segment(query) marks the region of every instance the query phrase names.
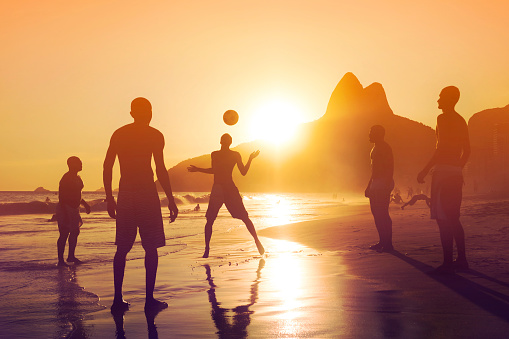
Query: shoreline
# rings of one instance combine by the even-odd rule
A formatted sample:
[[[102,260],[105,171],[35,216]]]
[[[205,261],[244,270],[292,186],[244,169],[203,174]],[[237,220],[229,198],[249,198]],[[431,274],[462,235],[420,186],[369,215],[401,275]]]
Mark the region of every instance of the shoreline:
[[[451,338],[497,337],[509,331],[509,274],[505,268],[509,225],[507,218],[509,200],[466,199],[462,210],[467,243],[467,254],[472,270],[449,277],[432,276],[427,273],[440,264],[442,255],[437,225],[429,216],[429,210],[420,202],[403,210],[392,204],[390,210],[393,221],[395,252],[379,253],[366,248],[377,240],[377,233],[367,204],[333,205],[318,210],[321,217],[291,224],[256,229],[266,249],[265,256],[258,255],[255,244],[245,227],[237,226],[213,234],[210,259],[202,259],[203,233],[186,239],[184,246],[177,243],[160,250],[159,267],[155,293],[156,298],[168,302],[169,308],[152,317],[147,317],[143,311],[145,286],[143,256],[139,242],[128,258],[124,288],[125,297],[132,306],[122,317],[112,317],[109,309],[113,295],[113,274],[110,260],[93,261],[64,271],[63,277],[55,280],[53,268],[45,273],[58,288],[53,296],[68,308],[57,307],[62,316],[52,320],[61,331],[66,330],[69,338],[93,338],[112,337],[124,331],[127,337],[144,337],[157,334],[161,337],[195,338],[240,337],[264,338],[271,337],[352,337]],[[100,223],[89,231],[91,236],[102,228]],[[94,242],[88,242],[82,241],[83,253]],[[68,320],[74,327],[63,324],[61,320]]]
[[[210,259],[167,257],[161,258],[155,294],[161,296],[160,284],[170,284],[173,291],[166,294],[169,309],[161,311],[154,319],[146,318],[142,311],[143,295],[135,291],[143,290],[143,279],[134,284],[136,288],[127,288],[137,297],[128,299],[134,303],[120,323],[116,318],[115,328],[124,330],[127,336],[146,336],[151,328],[162,335],[212,338],[226,336],[262,338],[267,337],[370,337],[455,338],[496,337],[509,331],[509,274],[492,262],[485,266],[485,256],[475,256],[479,229],[485,230],[486,221],[478,218],[497,218],[498,215],[476,216],[476,212],[489,205],[502,211],[507,201],[466,201],[464,208],[469,211],[462,218],[467,234],[467,248],[472,269],[451,277],[435,276],[427,274],[442,261],[438,230],[426,207],[417,204],[403,211],[396,205],[390,206],[394,224],[395,253],[378,253],[366,248],[378,238],[368,205],[356,205],[340,210],[340,215],[267,228],[257,231],[268,252],[262,257],[258,255],[247,231],[238,228],[212,243],[219,252],[212,251]],[[84,323],[94,333],[91,337],[113,336],[112,317],[108,309],[90,314]],[[179,279],[186,280],[186,275],[191,275],[195,282],[193,289],[179,291]],[[278,297],[299,284],[305,285],[295,289],[295,296],[290,295],[291,302]],[[202,246],[200,239],[191,245],[193,254]],[[143,273],[143,266],[126,269],[126,277],[133,269]],[[111,298],[109,288],[101,302],[103,304]],[[237,328],[236,318],[247,323]],[[277,292],[275,286],[279,278],[283,281]],[[293,304],[289,310],[277,305]],[[171,277],[164,273],[171,267],[173,272]],[[246,290],[257,293],[246,298]],[[279,270],[286,273],[289,277],[281,277]],[[299,326],[299,322],[305,322],[308,327]],[[243,307],[246,312],[236,312]],[[297,273],[307,273],[310,277]]]

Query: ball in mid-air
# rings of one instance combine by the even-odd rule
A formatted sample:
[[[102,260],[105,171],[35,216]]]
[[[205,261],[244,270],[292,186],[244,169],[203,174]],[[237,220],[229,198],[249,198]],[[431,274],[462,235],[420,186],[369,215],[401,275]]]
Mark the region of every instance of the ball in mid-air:
[[[227,110],[223,115],[223,120],[226,124],[231,126],[234,125],[238,122],[239,118],[238,113],[234,110]]]

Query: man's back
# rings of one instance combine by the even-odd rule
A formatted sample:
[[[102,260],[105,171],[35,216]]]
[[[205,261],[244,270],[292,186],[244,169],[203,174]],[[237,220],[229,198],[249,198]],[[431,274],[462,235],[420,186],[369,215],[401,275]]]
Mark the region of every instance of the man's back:
[[[381,179],[392,180],[393,175],[394,163],[392,149],[389,144],[385,142],[376,143],[371,152],[372,174],[372,179]]]
[[[145,190],[150,190],[155,188],[154,179],[151,163],[153,153],[158,149],[162,150],[164,146],[164,137],[158,130],[147,125],[141,124],[133,123],[124,126],[115,131],[111,139],[111,145],[117,153],[119,160],[121,176],[120,183],[120,190],[132,191]]]
[[[232,173],[234,168],[237,163],[240,156],[238,152],[227,149],[223,149],[221,150],[212,152],[211,156],[213,173],[214,173],[214,183],[219,184],[233,184]]]
[[[439,153],[437,160],[437,164],[460,166],[461,164],[461,158],[466,146],[469,142],[468,129],[466,122],[458,113],[439,114],[437,121],[437,126],[436,130],[437,138],[437,150]]]

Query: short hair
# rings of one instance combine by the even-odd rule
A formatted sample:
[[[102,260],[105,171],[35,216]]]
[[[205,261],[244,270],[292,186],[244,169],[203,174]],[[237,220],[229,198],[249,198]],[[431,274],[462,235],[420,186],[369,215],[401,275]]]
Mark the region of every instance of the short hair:
[[[232,144],[232,137],[227,133],[226,133],[221,136],[220,143],[222,145],[228,145],[228,146]]]
[[[385,128],[383,126],[379,125],[374,125],[371,127],[371,131],[375,134],[381,137],[384,137],[385,135]]]
[[[151,111],[152,107],[150,101],[145,98],[141,97],[139,97],[134,99],[131,103],[131,112],[135,113],[138,112],[142,112]]]
[[[460,96],[460,92],[458,88],[455,86],[448,86],[444,88],[443,88],[441,92],[441,96],[452,103],[456,104],[459,100]]]
[[[72,156],[67,159],[67,164],[69,168],[76,166],[77,164],[81,164],[81,160],[76,156]]]

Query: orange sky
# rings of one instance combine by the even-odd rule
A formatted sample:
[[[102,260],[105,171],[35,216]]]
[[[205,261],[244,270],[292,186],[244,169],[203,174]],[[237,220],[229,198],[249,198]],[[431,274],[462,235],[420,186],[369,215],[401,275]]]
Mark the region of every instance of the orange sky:
[[[152,101],[154,114],[152,125],[162,131],[166,139],[165,158],[169,168],[184,159],[217,150],[220,134],[229,132],[237,144],[253,138],[254,119],[260,108],[275,100],[297,107],[304,121],[317,119],[324,113],[330,94],[344,73],[352,71],[365,87],[373,82],[382,82],[394,113],[434,126],[437,113],[436,100],[440,89],[447,85],[457,85],[463,93],[457,108],[466,119],[479,110],[509,105],[509,30],[507,24],[509,5],[506,1],[432,1],[415,3],[407,1],[225,1],[52,1],[21,1],[1,2],[0,39],[3,48],[0,57],[0,190],[33,190],[40,185],[56,191],[61,176],[67,169],[65,162],[68,156],[77,155],[82,159],[85,190],[94,190],[101,187],[102,162],[112,131],[130,121],[129,104],[134,97],[143,96]],[[225,126],[220,117],[227,108],[240,112],[240,122],[234,127]]]

